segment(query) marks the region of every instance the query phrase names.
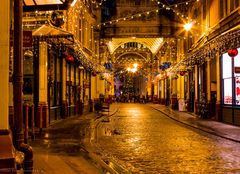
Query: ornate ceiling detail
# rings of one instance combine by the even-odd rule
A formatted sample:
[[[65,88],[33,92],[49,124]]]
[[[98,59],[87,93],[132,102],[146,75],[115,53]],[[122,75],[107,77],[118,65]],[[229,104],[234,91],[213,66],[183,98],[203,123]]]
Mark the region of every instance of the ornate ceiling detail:
[[[120,67],[124,68],[125,67],[129,66],[131,64],[138,63],[136,64],[143,65],[148,62],[147,57],[145,57],[142,55],[138,53],[134,52],[130,53],[121,54],[119,57],[118,56],[115,60],[114,66],[119,68]]]
[[[132,37],[128,38],[112,38],[112,40],[108,42],[107,46],[111,54],[113,54],[116,49],[125,43],[132,42],[136,42],[144,45],[153,53],[151,54],[156,54],[159,50],[161,47],[163,43],[163,38],[139,38]]]

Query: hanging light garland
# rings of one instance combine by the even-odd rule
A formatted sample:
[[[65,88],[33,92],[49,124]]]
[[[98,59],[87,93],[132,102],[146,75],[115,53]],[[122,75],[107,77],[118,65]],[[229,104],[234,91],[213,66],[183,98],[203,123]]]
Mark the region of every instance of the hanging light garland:
[[[131,20],[135,18],[140,17],[144,14],[148,15],[153,12],[158,13],[160,9],[172,10],[175,13],[180,17],[183,18],[186,16],[182,14],[175,10],[178,6],[183,4],[187,5],[191,2],[199,1],[197,0],[189,0],[191,1],[183,2],[185,3],[181,2],[173,5],[168,5],[161,3],[163,2],[157,1],[158,6],[159,5],[163,5],[162,6],[159,10],[159,8],[149,11],[145,11],[140,13],[136,13],[136,14],[130,16],[124,17],[110,21],[105,22],[97,25],[95,26],[91,26],[92,29],[97,26],[100,27],[101,25],[112,24],[120,21]],[[70,25],[69,31],[75,35],[77,34],[77,30],[78,26],[73,24],[75,24],[78,23],[82,15],[82,19],[84,19],[84,12],[85,14],[88,10],[88,8],[85,3],[79,1],[78,0],[74,6],[75,7],[70,8],[68,12],[68,20]],[[79,57],[79,58],[81,62],[82,63],[91,70],[94,68],[94,69],[98,69],[99,72],[104,72],[105,70],[104,66],[98,65],[97,65],[90,60],[84,59],[82,58],[86,56],[81,55],[81,52],[74,53]],[[102,0],[99,4],[95,1],[91,2],[94,3],[100,6],[104,1],[108,1],[106,0]],[[187,17],[186,17],[187,19],[189,18]]]
[[[80,64],[84,67],[89,71],[93,71],[97,73],[104,72],[105,72],[105,68],[101,65],[94,62],[88,58],[87,57],[84,53],[82,49],[81,48],[80,43],[76,38],[75,40],[75,44],[71,47],[69,47],[73,49],[69,49],[70,54],[74,56],[73,57],[77,60],[75,61]]]
[[[188,5],[192,2],[197,2],[200,0],[191,0],[186,2],[182,2],[172,5],[167,5],[159,1],[156,3],[163,6],[159,9],[159,8],[149,11],[146,11],[132,15],[120,18],[102,23],[99,24],[95,26],[91,26],[91,28],[95,27],[99,27],[102,25],[104,26],[108,24],[112,24],[116,23],[120,21],[131,20],[135,18],[140,17],[145,14],[148,15],[153,12],[157,13],[162,9],[171,10],[179,17],[189,21],[193,21],[193,19],[190,19],[186,16],[180,13],[180,12],[174,9],[183,4]],[[84,15],[84,13],[88,11],[87,10],[82,2],[78,1],[75,6],[74,8],[70,8],[69,13],[70,15],[75,17],[73,17],[68,19],[70,24],[69,26],[71,26],[70,31],[74,34],[78,33],[77,32],[77,26],[74,25],[70,25],[76,23],[76,21],[82,16],[80,15],[71,15],[74,14],[82,14],[83,17]],[[81,57],[85,57],[78,53],[78,57],[82,60],[80,61],[91,70],[92,68],[97,69],[98,69],[99,72],[104,72],[105,70],[104,66],[101,66],[97,65],[90,60],[85,60]],[[103,1],[107,1],[106,0],[102,0],[101,3],[97,3],[96,1],[91,2],[99,6],[102,5]],[[197,23],[195,20],[194,23]]]
[[[180,71],[181,71],[181,67],[185,67],[190,68],[194,67],[196,65],[201,65],[203,64],[210,59],[213,59],[215,54],[217,53],[221,55],[222,54],[227,52],[231,49],[240,47],[240,30],[234,30],[232,31],[227,33],[219,36],[214,39],[210,41],[205,43],[202,47],[195,51],[191,53],[188,53],[185,58],[178,62],[171,70],[171,72],[175,72],[176,73]],[[231,56],[237,55],[237,52],[231,50],[230,53]]]
[[[160,9],[159,7],[153,10],[147,11],[142,12],[127,16],[112,20],[97,24],[97,25],[93,27],[97,27],[104,26],[108,24],[110,24],[109,25],[117,23],[121,21],[131,20],[135,18],[140,17],[143,15],[149,15],[151,13],[156,12],[154,13],[159,13],[159,10],[163,9],[168,10],[172,10],[172,12],[173,12],[182,19],[184,19],[186,21],[194,21],[194,23],[198,23],[192,19],[188,19],[190,18],[187,16],[186,16],[177,10],[174,9],[178,7],[178,6],[183,4],[188,5],[193,2],[199,2],[199,0],[189,0],[189,1],[177,3],[178,4],[168,5],[167,5],[161,2],[162,1],[157,1],[158,6],[159,5],[163,5],[162,6]]]

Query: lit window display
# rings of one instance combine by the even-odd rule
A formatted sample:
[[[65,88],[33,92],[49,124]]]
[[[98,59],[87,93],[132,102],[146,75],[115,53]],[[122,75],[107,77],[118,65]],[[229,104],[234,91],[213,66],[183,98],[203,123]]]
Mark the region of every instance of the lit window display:
[[[236,77],[236,82],[235,87],[236,85],[236,92],[235,90],[236,96],[236,104],[239,105],[240,105],[240,76]]]
[[[230,57],[227,52],[222,56],[222,67],[223,93],[223,104],[232,105],[240,105],[240,55],[238,55],[234,57]],[[240,52],[240,48],[239,47],[238,52]]]
[[[224,104],[232,104],[232,78],[228,79],[224,79]]]

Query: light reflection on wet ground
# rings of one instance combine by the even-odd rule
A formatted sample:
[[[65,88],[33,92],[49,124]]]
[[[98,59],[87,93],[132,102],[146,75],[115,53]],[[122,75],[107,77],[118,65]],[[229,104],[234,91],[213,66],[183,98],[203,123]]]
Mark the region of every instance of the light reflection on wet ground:
[[[170,119],[159,112],[148,107],[142,104],[122,104],[119,113],[109,122],[103,122],[99,125],[98,134],[98,145],[105,154],[107,156],[115,159],[120,164],[131,171],[133,173],[240,173],[240,157],[239,152],[240,148],[240,144],[223,139],[185,126]]]

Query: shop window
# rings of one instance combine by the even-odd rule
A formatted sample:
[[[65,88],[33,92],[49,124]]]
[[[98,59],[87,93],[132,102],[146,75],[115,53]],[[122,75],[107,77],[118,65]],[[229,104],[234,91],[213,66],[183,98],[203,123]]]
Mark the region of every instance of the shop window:
[[[54,106],[54,88],[55,87],[51,86],[49,88],[49,94],[50,106]]]
[[[71,64],[67,64],[67,87],[66,94],[68,102],[70,105],[74,105],[76,102],[76,94],[77,96],[76,92],[77,88],[76,83],[78,82],[79,84],[79,79],[78,80],[77,82],[76,78],[77,78],[76,71],[76,67],[73,67],[75,66]],[[79,77],[78,75],[78,79]]]
[[[234,9],[234,1],[232,1],[234,0],[230,1],[230,11],[233,11]]]
[[[76,92],[75,94],[76,88],[76,86],[71,86],[71,96],[70,101],[71,99],[71,104],[75,104],[75,100]]]
[[[135,5],[138,5],[138,7],[141,3],[141,1],[139,0],[135,0]]]
[[[56,85],[56,105],[60,106],[58,105],[60,105],[61,95],[61,82],[57,82]]]
[[[34,78],[33,77],[33,55],[32,51],[28,50],[27,49],[24,53],[23,66],[23,75],[24,73],[23,82],[23,94],[26,95],[32,95],[33,91]],[[25,101],[25,98],[24,99]]]
[[[199,68],[198,73],[199,71],[198,78],[198,91],[199,89],[198,97],[199,103],[201,99],[201,97],[204,93],[205,94],[206,94],[207,88],[206,78],[207,78],[206,76],[207,72],[205,71],[207,71],[206,67],[206,63],[202,64],[204,65],[199,66]]]
[[[235,0],[235,8],[238,8],[240,4],[239,2],[240,2],[239,0]]]
[[[220,12],[219,15],[220,13],[220,18],[224,18],[227,14],[228,10],[228,2],[227,1],[229,0],[221,0],[223,1],[219,4],[220,6],[219,10],[220,8]]]
[[[50,106],[58,106],[60,105],[61,97],[61,66],[60,62],[61,60],[57,57],[57,53],[53,50],[52,49],[49,53],[48,68],[48,87],[49,93],[48,91],[49,102]]]
[[[32,51],[28,50],[27,51],[26,50],[24,54],[23,65],[24,65],[23,68],[23,74],[25,75],[29,75],[31,74],[32,76],[33,72],[33,55]]]
[[[235,85],[236,87],[235,86],[236,100],[236,105],[240,105],[240,76],[237,76],[235,81]]]
[[[33,92],[33,77],[26,77],[26,75],[23,79],[23,94],[30,94],[30,96]]]
[[[239,7],[239,3],[240,1],[238,0],[231,0],[230,3],[230,11],[232,11]]]
[[[224,95],[224,104],[232,104],[232,78],[226,78],[224,79],[223,80],[223,90],[224,92],[223,91]]]
[[[223,104],[232,105],[236,105],[240,106],[240,73],[238,70],[240,67],[240,55],[237,56],[233,58],[227,55],[229,54],[225,53],[222,57],[222,77],[223,95]],[[238,52],[240,52],[240,49],[238,49]]]

